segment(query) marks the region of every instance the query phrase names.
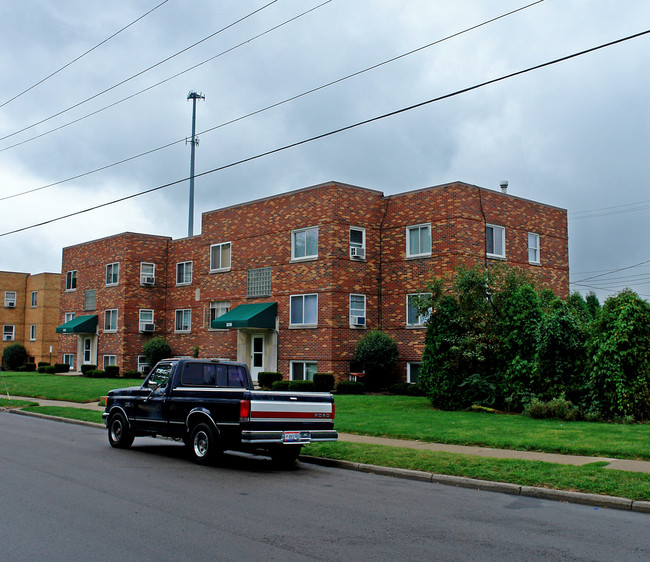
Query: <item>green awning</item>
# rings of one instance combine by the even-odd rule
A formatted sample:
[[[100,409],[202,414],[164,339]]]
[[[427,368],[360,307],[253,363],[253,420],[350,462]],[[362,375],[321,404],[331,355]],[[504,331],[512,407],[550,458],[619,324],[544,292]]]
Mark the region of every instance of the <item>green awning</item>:
[[[56,328],[56,333],[95,333],[97,327],[98,319],[98,315],[86,315],[76,317],[69,321],[61,325]]]
[[[243,304],[236,307],[227,313],[212,321],[211,326],[214,329],[247,328],[263,328],[274,329],[277,312],[277,303],[255,303],[251,304]]]

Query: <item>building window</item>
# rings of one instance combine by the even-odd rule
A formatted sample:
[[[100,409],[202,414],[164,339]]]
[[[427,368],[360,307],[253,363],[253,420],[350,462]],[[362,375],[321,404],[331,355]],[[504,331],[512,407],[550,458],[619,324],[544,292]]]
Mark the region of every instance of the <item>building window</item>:
[[[487,224],[486,227],[486,252],[488,257],[505,258],[505,228],[501,226]]]
[[[211,328],[213,321],[227,313],[230,309],[230,301],[211,301],[209,311],[209,328]]]
[[[191,332],[191,309],[184,309],[180,310],[175,310],[175,332]]]
[[[66,272],[66,291],[76,290],[77,286],[77,270],[73,270]]]
[[[366,259],[366,250],[365,229],[360,227],[350,227],[350,259]]]
[[[117,360],[116,355],[104,355],[103,358],[103,367],[104,371],[108,366],[114,366],[117,364]]]
[[[96,289],[84,290],[84,295],[83,310],[88,311],[95,310],[96,306]]]
[[[14,325],[4,325],[3,328],[3,341],[13,341],[15,336],[15,329]]]
[[[155,285],[155,264],[147,262],[141,262],[140,267],[140,281],[141,285]]]
[[[193,262],[191,261],[177,263],[176,268],[176,285],[187,285],[192,283],[192,276]]]
[[[63,357],[63,363],[69,365],[69,369],[70,371],[74,371],[74,361],[75,357],[74,354],[64,354]]]
[[[210,246],[210,272],[227,271],[231,269],[231,242],[216,244]]]
[[[146,373],[150,370],[150,365],[147,360],[146,356],[142,355],[139,355],[138,358],[137,368],[138,372],[142,373]]]
[[[421,363],[419,362],[407,362],[407,382],[414,384],[418,382],[418,376],[419,370]]]
[[[539,234],[533,233],[528,233],[528,257],[529,263],[536,264],[540,264],[540,239]]]
[[[247,269],[247,297],[254,297],[271,296],[271,267],[265,267],[261,268]]]
[[[106,269],[106,286],[117,285],[119,282],[119,265],[118,261],[113,263],[107,264]]]
[[[308,228],[302,229],[292,231],[292,254],[291,256],[292,260],[297,260],[314,259],[318,257],[318,227],[312,227]]]
[[[31,307],[33,308],[37,307],[37,298],[38,292],[36,291],[32,291],[31,294]]]
[[[14,291],[5,291],[4,296],[4,306],[7,308],[15,308],[16,306],[17,293]]]
[[[73,312],[66,312],[64,316],[64,323],[66,323],[74,319],[75,317],[75,313]]]
[[[317,371],[317,363],[308,361],[291,361],[291,380],[313,380],[313,376]]]
[[[304,295],[294,295],[290,296],[290,325],[299,325],[303,326],[307,325],[316,326],[318,322],[318,294],[306,294]]]
[[[115,332],[117,329],[117,325],[118,309],[105,309],[104,330],[106,332]]]
[[[139,332],[151,332],[155,331],[154,316],[154,310],[150,309],[139,309]]]
[[[407,227],[406,231],[407,247],[407,258],[431,256],[431,228],[430,224],[422,224]]]
[[[361,327],[366,325],[366,296],[362,294],[350,294],[349,308],[350,316],[349,320],[351,326]]]
[[[407,295],[407,326],[423,326],[428,320],[432,309],[430,308],[423,312],[422,310],[423,306],[426,306],[427,301],[431,295],[430,293],[421,293],[417,294],[411,294]]]
[[[36,341],[36,326],[37,325],[34,324],[30,325],[30,341]]]

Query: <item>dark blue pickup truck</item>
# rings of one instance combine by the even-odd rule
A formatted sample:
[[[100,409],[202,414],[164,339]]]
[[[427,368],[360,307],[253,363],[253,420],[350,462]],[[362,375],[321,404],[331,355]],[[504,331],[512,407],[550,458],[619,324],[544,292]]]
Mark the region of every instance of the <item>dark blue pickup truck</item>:
[[[149,374],[141,386],[113,390],[109,392],[103,417],[108,430],[108,440],[113,447],[128,448],[137,436],[163,436],[184,440],[195,463],[204,463],[225,450],[235,450],[269,455],[275,461],[288,465],[296,460],[303,445],[312,442],[337,441],[337,433],[334,429],[334,403],[331,393],[283,392],[255,390],[247,366],[242,363],[220,360],[176,358],[160,361]]]

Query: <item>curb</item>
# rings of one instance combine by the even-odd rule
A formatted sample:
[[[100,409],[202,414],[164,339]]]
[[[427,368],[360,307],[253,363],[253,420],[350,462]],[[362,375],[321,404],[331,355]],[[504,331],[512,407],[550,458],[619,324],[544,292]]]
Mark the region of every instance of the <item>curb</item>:
[[[446,475],[406,469],[386,467],[333,459],[301,455],[300,460],[304,462],[328,467],[345,469],[406,479],[492,492],[531,497],[542,499],[587,505],[591,506],[637,512],[650,514],[650,501],[636,501],[625,498],[528,486]]]
[[[35,417],[63,423],[67,423],[75,425],[80,425],[90,427],[105,429],[104,424],[100,424],[93,422],[68,418],[64,418],[36,412],[29,412],[18,409],[12,409],[14,408],[5,410],[9,413],[19,415],[30,417]]]

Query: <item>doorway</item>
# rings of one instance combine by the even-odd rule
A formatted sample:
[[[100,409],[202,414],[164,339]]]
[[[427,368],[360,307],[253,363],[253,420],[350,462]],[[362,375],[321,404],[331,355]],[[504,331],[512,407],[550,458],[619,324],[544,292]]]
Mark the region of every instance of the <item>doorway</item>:
[[[250,366],[251,376],[254,382],[257,383],[259,373],[264,371],[265,357],[265,335],[261,334],[251,335],[251,357]]]

